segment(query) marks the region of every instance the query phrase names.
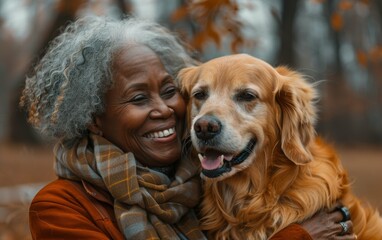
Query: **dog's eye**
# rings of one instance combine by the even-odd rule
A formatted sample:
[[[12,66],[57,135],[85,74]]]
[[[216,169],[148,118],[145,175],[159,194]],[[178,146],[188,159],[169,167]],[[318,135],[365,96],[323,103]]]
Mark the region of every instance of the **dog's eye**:
[[[256,93],[255,93],[251,91],[246,90],[244,91],[239,92],[236,96],[236,100],[239,101],[245,101],[247,102],[252,101],[256,99],[257,99],[257,97]]]
[[[207,97],[207,93],[204,91],[197,91],[193,93],[193,97],[196,99],[201,100],[205,100]]]

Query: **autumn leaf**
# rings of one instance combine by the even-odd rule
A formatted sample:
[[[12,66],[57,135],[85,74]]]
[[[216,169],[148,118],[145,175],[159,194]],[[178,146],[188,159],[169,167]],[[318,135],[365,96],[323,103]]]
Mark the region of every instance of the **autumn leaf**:
[[[197,33],[196,33],[193,39],[191,45],[192,43],[192,46],[199,50],[200,52],[203,46],[206,41],[206,36],[205,32],[199,32]]]
[[[313,3],[320,4],[324,3],[326,0],[311,0]]]
[[[331,24],[332,28],[336,31],[340,31],[342,29],[343,25],[343,21],[342,16],[338,13],[336,12],[332,14],[331,19]]]
[[[57,8],[58,12],[67,13],[65,14],[70,14],[74,13],[85,4],[86,4],[87,1],[86,0],[72,1],[68,1],[62,0],[58,2]]]
[[[175,10],[171,15],[171,21],[175,22],[185,18],[188,14],[188,8],[185,4],[184,6],[182,6]]]
[[[234,53],[238,53],[238,50],[239,46],[243,45],[243,39],[241,38],[238,38],[234,39],[231,43],[231,51]]]
[[[208,25],[207,23],[206,29],[207,35],[208,35],[210,39],[212,39],[217,46],[220,47],[220,36],[218,32],[217,33],[216,28],[213,23],[209,23]]]
[[[375,46],[375,47],[371,49],[369,54],[371,61],[376,62],[382,59],[382,47],[380,44],[379,46]]]
[[[231,47],[237,49],[238,46],[243,44],[244,42],[240,28],[242,27],[242,23],[236,19],[237,14],[239,10],[239,7],[236,1],[232,0],[200,0],[196,1],[192,1],[186,2],[186,4],[180,7],[172,14],[171,19],[173,21],[178,21],[187,17],[197,23],[194,35],[191,39],[192,46],[201,51],[204,44],[211,40],[217,47],[221,47],[221,39],[228,35],[232,37],[232,42]]]
[[[351,1],[347,0],[343,0],[339,2],[338,8],[341,10],[349,10],[353,7],[353,3]]]
[[[364,51],[360,50],[358,50],[356,54],[357,59],[360,65],[365,67],[366,66],[367,66],[368,61],[368,57],[366,53]]]

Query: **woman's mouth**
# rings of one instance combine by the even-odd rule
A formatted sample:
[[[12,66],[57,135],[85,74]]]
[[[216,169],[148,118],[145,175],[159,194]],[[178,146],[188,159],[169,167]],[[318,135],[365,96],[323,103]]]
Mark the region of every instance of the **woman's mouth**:
[[[171,128],[159,131],[153,132],[146,134],[145,135],[146,138],[156,139],[169,137],[170,136],[174,134],[175,132],[175,127],[173,127]]]

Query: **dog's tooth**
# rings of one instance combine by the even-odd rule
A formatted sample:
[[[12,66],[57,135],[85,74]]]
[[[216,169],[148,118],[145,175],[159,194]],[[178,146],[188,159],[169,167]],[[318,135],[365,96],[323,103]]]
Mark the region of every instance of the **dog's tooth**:
[[[224,155],[222,155],[218,158],[220,158],[220,167],[223,166],[224,162]]]
[[[198,156],[200,161],[202,161],[204,158],[199,152]]]

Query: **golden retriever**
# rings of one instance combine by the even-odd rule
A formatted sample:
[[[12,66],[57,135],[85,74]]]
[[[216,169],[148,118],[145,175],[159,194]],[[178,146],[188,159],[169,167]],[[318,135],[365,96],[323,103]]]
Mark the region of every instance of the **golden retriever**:
[[[330,208],[339,200],[350,209],[354,233],[358,234],[358,239],[382,239],[382,220],[377,211],[361,204],[351,191],[346,172],[333,149],[315,135],[314,125],[316,118],[315,102],[317,95],[313,85],[309,83],[298,73],[283,67],[274,68],[265,62],[245,54],[239,54],[217,58],[199,66],[183,69],[179,75],[181,89],[188,99],[188,117],[191,138],[194,148],[199,154],[204,182],[204,195],[201,206],[202,226],[212,239],[267,239],[275,233],[289,224],[302,221],[325,207]]]

